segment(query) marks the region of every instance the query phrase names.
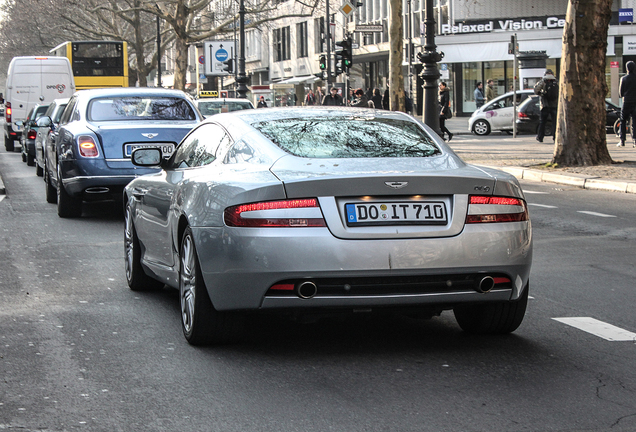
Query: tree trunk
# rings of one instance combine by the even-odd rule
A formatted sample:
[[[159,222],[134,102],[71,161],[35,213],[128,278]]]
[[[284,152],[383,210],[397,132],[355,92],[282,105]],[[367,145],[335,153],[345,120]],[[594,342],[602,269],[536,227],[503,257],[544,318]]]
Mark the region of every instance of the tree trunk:
[[[555,149],[552,163],[564,166],[585,166],[613,163],[606,144],[606,118],[605,97],[607,90],[605,74],[607,39],[612,0],[569,0],[563,37],[562,63],[560,77],[560,88]]]
[[[400,111],[405,112],[404,78],[402,65],[403,61],[403,19],[402,0],[390,0],[390,18],[389,41],[390,45],[389,62],[390,72],[389,81],[390,103],[389,109],[392,111]]]

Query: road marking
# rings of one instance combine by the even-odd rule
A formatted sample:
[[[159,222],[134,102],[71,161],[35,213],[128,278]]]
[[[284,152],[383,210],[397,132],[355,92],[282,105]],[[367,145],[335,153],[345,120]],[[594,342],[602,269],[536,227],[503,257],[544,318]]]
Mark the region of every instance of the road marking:
[[[557,208],[559,207],[548,205],[539,204],[533,203],[528,203],[529,206],[533,206],[545,208]]]
[[[6,195],[0,195],[0,202],[4,199]]]
[[[549,194],[549,192],[537,191],[523,190],[524,194]]]
[[[610,218],[613,218],[617,216],[600,213],[588,211],[578,211],[578,213],[586,214],[594,216]]]
[[[636,334],[607,323],[588,317],[567,317],[563,318],[552,318],[555,320],[579,329],[609,341],[629,341],[636,342]]]

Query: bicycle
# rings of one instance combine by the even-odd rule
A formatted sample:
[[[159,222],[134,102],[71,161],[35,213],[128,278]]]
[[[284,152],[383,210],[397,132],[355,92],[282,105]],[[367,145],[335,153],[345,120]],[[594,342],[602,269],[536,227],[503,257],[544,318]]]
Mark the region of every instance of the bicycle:
[[[632,126],[632,119],[630,118],[627,125],[626,126],[626,133],[630,135],[632,139],[633,145],[635,148],[636,146],[636,140]],[[613,128],[614,132],[619,139],[621,138],[620,134],[621,118],[619,117],[614,124]],[[617,146],[621,147],[621,145],[620,141]]]

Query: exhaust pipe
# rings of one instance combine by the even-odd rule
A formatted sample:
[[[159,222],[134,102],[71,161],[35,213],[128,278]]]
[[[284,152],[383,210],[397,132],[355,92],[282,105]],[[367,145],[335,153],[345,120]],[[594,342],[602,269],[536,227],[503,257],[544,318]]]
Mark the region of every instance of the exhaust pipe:
[[[92,187],[84,190],[85,193],[88,194],[105,194],[110,192],[110,189],[106,187]]]
[[[486,276],[477,282],[475,290],[480,293],[486,293],[493,289],[495,284],[494,279],[490,276]]]
[[[299,283],[296,288],[296,294],[301,298],[306,299],[310,299],[314,297],[317,293],[317,287],[315,283],[310,281],[304,281],[306,282]]]

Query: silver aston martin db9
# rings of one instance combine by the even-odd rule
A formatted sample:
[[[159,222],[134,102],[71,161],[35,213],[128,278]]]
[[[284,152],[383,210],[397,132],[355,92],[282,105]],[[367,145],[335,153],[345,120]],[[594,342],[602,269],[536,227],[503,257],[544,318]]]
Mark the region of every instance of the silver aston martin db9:
[[[515,178],[503,172],[467,165],[427,126],[405,114],[380,110],[318,107],[239,111],[216,115],[196,127],[183,139],[169,159],[164,158],[159,147],[133,150],[132,163],[142,167],[162,167],[160,172],[139,177],[125,187],[125,265],[128,284],[133,291],[166,284],[179,290],[184,336],[192,345],[222,342],[235,335],[245,312],[270,310],[299,312],[403,309],[435,315],[451,308],[462,330],[478,333],[509,333],[521,324],[526,310],[532,254],[531,226],[524,196]]]

